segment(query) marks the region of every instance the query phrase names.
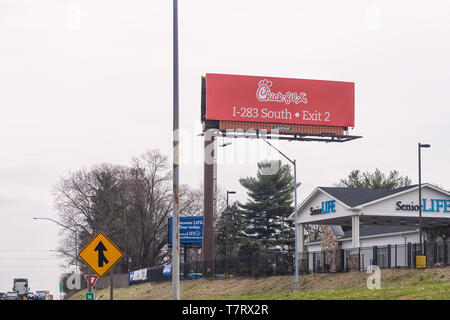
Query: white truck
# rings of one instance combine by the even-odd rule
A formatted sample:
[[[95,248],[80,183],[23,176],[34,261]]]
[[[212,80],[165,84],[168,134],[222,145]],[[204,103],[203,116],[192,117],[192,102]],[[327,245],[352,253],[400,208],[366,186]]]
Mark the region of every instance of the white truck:
[[[20,300],[24,299],[25,296],[26,298],[29,291],[28,283],[28,279],[22,278],[17,278],[13,280],[13,290],[17,295]]]

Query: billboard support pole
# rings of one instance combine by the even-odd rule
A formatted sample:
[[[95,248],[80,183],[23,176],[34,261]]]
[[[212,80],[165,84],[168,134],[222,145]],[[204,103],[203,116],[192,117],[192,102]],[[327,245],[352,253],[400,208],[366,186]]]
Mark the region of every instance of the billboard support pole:
[[[180,300],[180,279],[179,275],[180,271],[179,259],[180,254],[179,241],[179,90],[178,67],[178,0],[173,0],[173,218],[173,230],[172,253],[172,300]]]
[[[214,258],[215,233],[214,230],[214,166],[213,159],[215,151],[214,134],[205,134],[204,139],[204,213],[203,240],[202,251],[203,259],[206,260],[207,265],[205,271],[208,276],[214,274],[214,264],[212,262]]]

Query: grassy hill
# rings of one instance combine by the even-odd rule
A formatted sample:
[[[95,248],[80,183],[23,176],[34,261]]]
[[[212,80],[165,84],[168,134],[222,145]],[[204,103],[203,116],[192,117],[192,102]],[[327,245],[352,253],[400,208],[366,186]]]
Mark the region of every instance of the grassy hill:
[[[366,286],[367,279],[370,275],[364,271],[360,272],[332,273],[300,275],[301,291],[292,292],[294,276],[276,276],[264,278],[244,278],[236,277],[228,279],[204,279],[181,281],[181,299],[256,299],[260,300],[275,299],[421,299],[443,299],[450,300],[450,267],[420,270],[400,269],[386,269],[381,271],[381,290],[369,290]],[[147,300],[156,299],[160,300],[171,299],[171,281],[162,283],[149,283],[123,288],[114,288],[114,299],[121,300]],[[109,299],[109,289],[95,290],[96,299],[103,300]],[[72,299],[84,299],[85,290],[69,298]]]

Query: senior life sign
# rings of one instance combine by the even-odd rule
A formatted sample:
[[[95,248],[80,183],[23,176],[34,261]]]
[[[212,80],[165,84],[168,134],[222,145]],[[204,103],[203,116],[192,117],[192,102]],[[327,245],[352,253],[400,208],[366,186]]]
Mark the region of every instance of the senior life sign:
[[[180,244],[201,244],[203,237],[203,217],[181,216],[180,219]],[[173,217],[169,217],[168,221],[169,233],[169,244],[172,244],[172,235],[173,221]]]
[[[349,82],[314,80],[234,75],[212,74],[206,74],[206,120],[220,120],[273,123],[334,126],[345,127],[354,127],[354,82]]]

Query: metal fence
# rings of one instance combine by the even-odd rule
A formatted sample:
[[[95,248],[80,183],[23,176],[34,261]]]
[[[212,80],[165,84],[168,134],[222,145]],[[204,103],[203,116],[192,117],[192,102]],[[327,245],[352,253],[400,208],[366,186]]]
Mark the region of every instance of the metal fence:
[[[214,278],[222,278],[227,275],[238,276],[257,277],[275,275],[288,275],[294,273],[294,258],[292,254],[278,253],[269,254],[242,256],[222,257],[218,257],[211,260],[196,260],[186,263],[180,263],[180,279],[195,279],[203,277]],[[145,282],[154,282],[171,281],[171,275],[163,274],[164,266],[147,268],[147,273],[146,280],[143,280],[130,282],[130,284],[137,284]]]
[[[323,251],[305,252],[299,254],[299,273],[306,273],[344,272],[358,270],[366,270],[369,265],[376,265],[382,268],[415,268],[416,256],[425,252],[427,267],[433,267],[450,265],[449,253],[450,241],[443,241],[430,243],[424,242],[421,249],[420,244],[414,243],[366,247]],[[244,256],[220,257],[210,260],[197,260],[180,264],[181,279],[195,279],[203,277],[212,278],[222,278],[226,276],[236,276],[257,277],[277,275],[293,275],[295,271],[295,255],[278,252],[276,253]],[[138,284],[144,282],[154,282],[171,281],[171,276],[163,274],[164,266],[147,268],[146,280],[129,282],[132,284]]]
[[[366,247],[343,249],[332,251],[325,251],[307,252],[302,254],[300,260],[300,269],[302,273],[340,272],[345,271],[362,270],[366,270],[369,265],[376,265],[382,268],[397,268],[401,267],[408,268],[416,268],[416,256],[421,255],[426,255],[426,267],[435,267],[449,265],[450,261],[448,253],[450,246],[450,241],[442,242],[443,241],[430,243],[424,242],[421,247],[419,243],[413,243],[379,246]]]

